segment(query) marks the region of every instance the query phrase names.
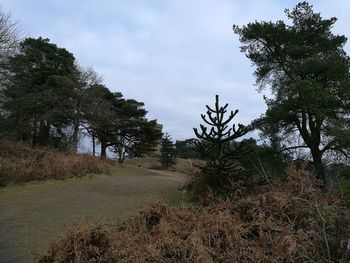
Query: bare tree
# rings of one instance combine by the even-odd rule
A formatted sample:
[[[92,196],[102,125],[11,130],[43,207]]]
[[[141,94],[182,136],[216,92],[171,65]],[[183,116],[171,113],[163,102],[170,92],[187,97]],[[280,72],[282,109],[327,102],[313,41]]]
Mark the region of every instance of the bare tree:
[[[11,21],[11,13],[7,12],[7,13],[2,10],[0,5],[0,122],[6,114],[6,112],[3,108],[4,97],[2,92],[6,82],[9,71],[7,66],[8,58],[13,54],[14,54],[18,45],[20,37],[19,31],[16,23]]]
[[[75,90],[74,109],[73,132],[70,141],[70,145],[69,150],[72,152],[77,152],[77,148],[78,142],[79,131],[81,127],[86,127],[83,125],[84,119],[82,115],[82,106],[85,102],[86,90],[93,85],[101,84],[104,78],[98,74],[92,67],[83,67],[76,63],[77,73],[77,84]],[[88,133],[93,137],[95,136]],[[93,140],[94,142],[94,137]]]
[[[0,8],[0,78],[3,79],[4,75],[7,71],[6,66],[7,58],[15,52],[19,42],[20,37],[20,33],[16,22],[12,22],[11,19],[11,13],[9,12],[5,12]]]

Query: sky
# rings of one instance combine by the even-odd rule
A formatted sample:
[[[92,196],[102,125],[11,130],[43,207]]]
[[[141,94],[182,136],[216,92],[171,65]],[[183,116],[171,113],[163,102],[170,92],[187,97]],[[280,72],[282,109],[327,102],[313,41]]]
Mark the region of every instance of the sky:
[[[215,94],[219,94],[221,103],[229,103],[229,109],[240,111],[234,121],[246,124],[260,116],[266,109],[263,99],[263,94],[256,91],[253,66],[239,49],[240,44],[237,36],[233,34],[232,24],[243,25],[253,21],[275,21],[281,19],[285,20],[284,8],[292,9],[299,1],[281,0],[170,0],[58,0],[3,0],[1,5],[3,10],[12,12],[12,18],[17,21],[24,36],[49,38],[51,42],[72,52],[81,65],[90,66],[104,78],[104,83],[113,92],[119,91],[127,98],[132,98],[145,103],[145,108],[148,112],[147,117],[153,119],[164,125],[163,131],[169,133],[174,140],[179,140],[194,137],[192,127],[198,127],[201,122],[200,114],[205,112],[205,104],[214,105]],[[350,0],[317,0],[308,2],[314,6],[314,11],[321,12],[322,18],[337,17],[338,19],[333,32],[350,37]],[[350,43],[345,48],[349,55]]]

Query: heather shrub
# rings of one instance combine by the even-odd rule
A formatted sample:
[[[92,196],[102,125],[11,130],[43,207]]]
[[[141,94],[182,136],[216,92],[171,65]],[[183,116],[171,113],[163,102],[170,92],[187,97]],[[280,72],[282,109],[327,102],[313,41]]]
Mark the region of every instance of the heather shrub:
[[[107,172],[110,164],[106,161],[104,161],[92,156],[81,154],[65,154],[61,152],[45,148],[38,148],[34,149],[24,144],[5,141],[0,141],[0,185],[5,185],[18,183],[22,183],[35,180],[45,180],[52,179],[59,180],[67,178],[83,176],[89,174],[98,174]]]

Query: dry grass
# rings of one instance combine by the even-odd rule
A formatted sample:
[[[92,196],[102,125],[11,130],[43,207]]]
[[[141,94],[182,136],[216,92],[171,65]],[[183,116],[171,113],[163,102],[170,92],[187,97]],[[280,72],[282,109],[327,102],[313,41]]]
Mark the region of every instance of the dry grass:
[[[84,224],[55,242],[50,249],[38,262],[196,262],[341,262],[350,262],[350,213],[336,197],[322,192],[314,178],[304,171],[298,171],[292,166],[288,171],[289,178],[288,183],[277,182],[270,186],[261,186],[253,192],[240,189],[234,198],[227,200],[213,200],[212,205],[193,208],[180,207],[174,208],[161,204],[154,204],[144,211],[140,215],[121,226],[108,226],[91,223]]]
[[[166,170],[173,171],[174,171],[187,174],[192,175],[199,172],[198,166],[203,165],[204,161],[196,159],[184,159],[178,158],[177,157],[175,166],[171,168],[170,168]],[[164,170],[160,163],[159,158],[150,157],[146,157],[144,158],[136,158],[130,159],[125,161],[125,165],[128,166],[136,166],[145,168],[150,169]]]
[[[183,202],[185,197],[178,188],[188,177],[174,172],[153,171],[141,168],[133,167],[121,168],[117,167],[111,169],[109,173],[91,177],[87,176],[63,180],[52,180],[35,182],[23,185],[14,185],[0,189],[0,246],[0,262],[16,262],[27,263],[32,262],[45,252],[49,247],[62,233],[66,233],[68,227],[81,222],[83,218],[92,218],[100,223],[109,224],[116,221],[120,224],[132,216],[137,215],[139,211],[150,203],[159,202],[164,202],[176,205]]]
[[[68,155],[61,152],[52,150],[45,148],[38,148],[34,149],[24,144],[5,141],[0,141],[0,185],[6,185],[18,183],[22,183],[35,180],[45,180],[52,179],[59,180],[67,178],[78,177],[90,174],[99,174],[107,171],[108,163],[92,156],[80,154],[72,155]]]

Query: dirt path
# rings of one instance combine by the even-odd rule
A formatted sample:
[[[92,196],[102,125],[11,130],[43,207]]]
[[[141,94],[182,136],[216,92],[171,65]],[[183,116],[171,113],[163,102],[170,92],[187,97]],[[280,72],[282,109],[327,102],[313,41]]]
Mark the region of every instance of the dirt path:
[[[0,190],[0,262],[33,262],[38,255],[69,226],[79,222],[88,217],[106,223],[115,221],[120,222],[133,215],[137,214],[138,210],[153,201],[179,202],[182,198],[181,193],[177,189],[180,184],[186,181],[186,175],[174,172],[166,172],[136,168],[120,168],[114,170],[112,175],[103,175],[63,181],[32,183],[28,185],[10,187]]]

